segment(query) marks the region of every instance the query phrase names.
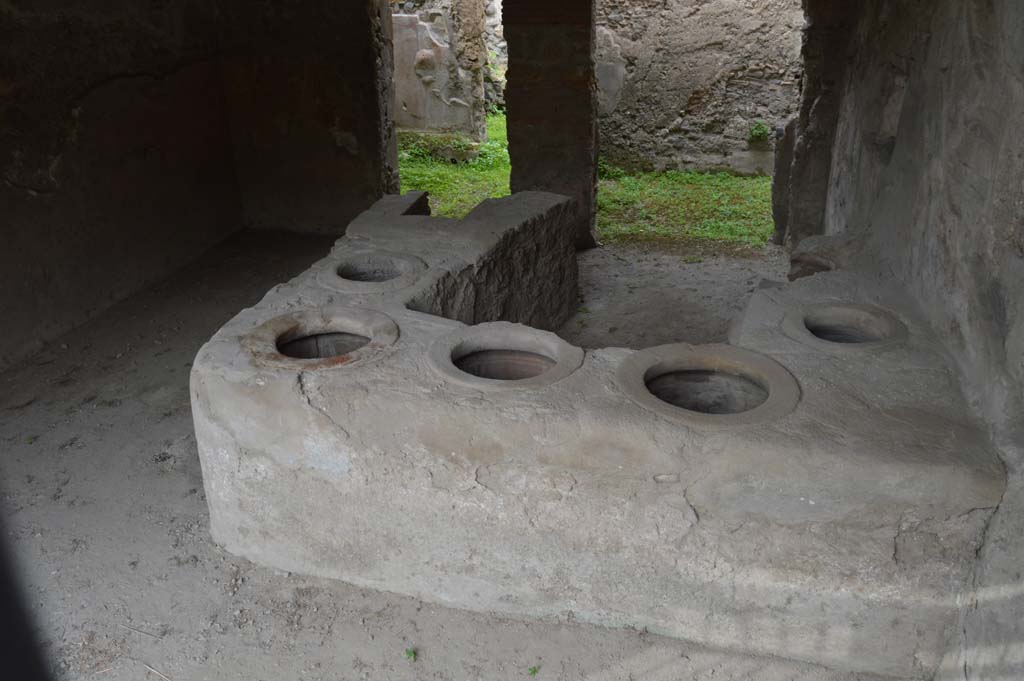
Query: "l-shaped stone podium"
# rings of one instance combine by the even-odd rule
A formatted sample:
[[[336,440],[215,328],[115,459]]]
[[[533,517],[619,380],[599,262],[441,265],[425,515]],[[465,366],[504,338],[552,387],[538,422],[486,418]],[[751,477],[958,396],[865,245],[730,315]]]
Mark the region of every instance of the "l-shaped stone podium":
[[[191,372],[193,413],[214,539],[228,550],[260,564],[403,594],[458,608],[541,617],[572,613],[579,621],[638,628],[723,648],[810,661],[843,670],[922,678],[934,671],[953,627],[975,549],[1004,488],[1005,474],[983,431],[972,422],[942,348],[907,299],[849,272],[829,272],[756,292],[724,345],[582,350],[544,329],[556,329],[578,305],[572,202],[558,195],[526,192],[482,203],[462,221],[430,217],[423,193],[385,197],[353,222],[328,256],[227,323],[199,352]]]

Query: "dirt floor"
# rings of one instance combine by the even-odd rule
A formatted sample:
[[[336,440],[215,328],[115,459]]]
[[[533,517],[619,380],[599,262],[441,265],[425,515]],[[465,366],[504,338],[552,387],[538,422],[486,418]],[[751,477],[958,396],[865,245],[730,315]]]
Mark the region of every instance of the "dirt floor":
[[[120,303],[89,324],[65,336],[20,367],[0,375],[0,483],[7,539],[14,548],[27,599],[46,652],[61,678],[109,680],[397,680],[530,679],[671,681],[849,681],[853,678],[805,665],[717,652],[639,632],[606,630],[574,623],[571,613],[549,621],[529,621],[449,610],[401,597],[262,568],[227,554],[211,542],[199,462],[192,433],[188,383],[189,365],[199,346],[230,316],[328,251],[329,238],[243,232],[170,279]],[[576,338],[584,344],[648,345],[674,340],[721,339],[730,312],[762,276],[781,278],[781,258],[684,264],[676,257],[608,249],[582,255],[586,292]]]
[[[579,310],[557,333],[567,340],[585,348],[612,347],[644,348],[674,342],[703,343],[726,342],[730,322],[741,312],[748,298],[762,280],[785,282],[788,271],[788,258],[781,247],[769,245],[759,250],[748,250],[737,256],[710,254],[696,257],[682,252],[668,252],[644,246],[610,245],[581,253],[579,260],[581,300]]]

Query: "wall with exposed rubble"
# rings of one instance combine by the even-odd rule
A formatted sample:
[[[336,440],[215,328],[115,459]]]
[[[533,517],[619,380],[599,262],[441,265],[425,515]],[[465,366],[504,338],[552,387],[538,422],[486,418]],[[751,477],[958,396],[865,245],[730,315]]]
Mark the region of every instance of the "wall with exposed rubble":
[[[799,95],[801,31],[804,19],[800,0],[711,0],[596,0],[596,72],[600,113],[601,154],[616,164],[638,168],[722,169],[747,174],[772,172],[775,130],[795,114]],[[486,108],[503,106],[508,54],[502,23],[502,0],[477,0],[476,13],[483,9],[486,64],[483,69]],[[417,13],[425,23],[447,17],[447,25],[455,25],[452,0],[409,0],[391,3],[395,12]],[[750,139],[752,129],[758,121],[767,126],[768,139]],[[457,38],[439,30],[446,45]]]
[[[804,20],[800,0],[597,0],[597,75],[599,91],[601,154],[610,161],[632,168],[726,170],[747,174],[772,172],[774,131],[795,114],[799,96],[801,32]],[[752,129],[759,120],[771,130],[767,139],[750,138]]]

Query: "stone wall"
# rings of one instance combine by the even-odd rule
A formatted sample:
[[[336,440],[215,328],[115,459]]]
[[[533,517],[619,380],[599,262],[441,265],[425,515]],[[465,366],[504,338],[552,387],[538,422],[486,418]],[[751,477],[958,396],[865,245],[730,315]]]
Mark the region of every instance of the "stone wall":
[[[107,2],[95,7],[69,0],[0,2],[0,309],[4,314],[4,331],[0,336],[0,366],[8,365],[146,284],[161,278],[244,225],[342,232],[347,222],[394,183],[394,151],[384,119],[389,98],[380,72],[389,67],[378,2],[263,3],[258,11],[242,0],[214,4],[206,0],[171,0],[159,3]]]
[[[488,66],[484,73],[485,81],[485,98],[488,109],[501,108],[505,107],[504,94],[508,64],[508,52],[507,43],[504,37],[502,0],[488,0],[485,6],[485,28],[484,39],[488,54]]]
[[[773,130],[795,115],[799,94],[801,29],[804,21],[800,0],[710,0],[596,0],[596,63],[602,155],[623,166],[644,168],[724,169],[741,173],[772,173],[772,140],[749,142],[751,127],[760,120]],[[475,0],[484,12],[484,40],[488,60],[483,72],[486,107],[504,106],[503,92],[508,62],[508,47],[504,37],[502,0]],[[416,12],[424,22],[452,16],[453,0],[406,0],[393,3],[394,12]]]
[[[504,107],[505,74],[507,70],[508,52],[503,29],[502,0],[392,0],[392,12],[397,15],[415,15],[421,24],[428,26],[442,51],[451,51],[452,62],[444,67],[450,71],[453,65],[461,69],[463,73],[452,73],[444,78],[457,81],[456,86],[466,94],[462,98],[468,103],[475,97],[480,97],[480,92],[474,89],[478,78],[482,81],[483,99],[476,103],[481,107],[475,115],[483,116],[488,110]],[[402,86],[401,79],[419,75],[400,65],[396,69],[399,92],[413,89]],[[397,122],[402,127],[444,130],[444,126],[424,126],[398,118]],[[446,86],[439,90],[445,93],[454,88]],[[479,134],[476,128],[467,131]]]
[[[772,164],[771,141],[749,143],[750,130],[757,120],[765,122],[774,131],[795,114],[799,94],[801,30],[804,21],[800,0],[597,0],[597,74],[599,91],[601,154],[611,161],[629,167],[661,169],[677,168],[771,174]]]
[[[793,247],[800,243],[805,237],[821,233],[823,229],[833,144],[840,110],[843,81],[849,59],[850,41],[859,15],[860,5],[852,3],[806,2],[807,26],[802,52],[804,69],[802,93],[798,116],[787,125],[783,136],[776,145],[780,162],[773,179],[773,212],[776,223],[775,241]]]
[[[828,46],[823,59],[808,60],[808,80],[838,85],[805,91],[804,110],[835,109],[835,119],[830,145],[805,143],[798,132],[791,173],[807,177],[809,168],[824,168],[824,183],[806,187],[821,210],[819,223],[812,218],[796,226],[802,233],[826,232],[802,249],[829,253],[832,263],[864,270],[912,294],[960,367],[964,390],[976,414],[985,420],[1009,470],[1009,485],[979,551],[973,589],[961,598],[962,621],[938,679],[1024,679],[1024,576],[1024,341],[1024,135],[1024,6],[1014,0],[963,3],[958,0],[874,1],[858,4],[854,13],[841,0],[808,0],[809,42]],[[806,188],[794,178],[791,198]]]
[[[580,217],[573,227],[578,249],[597,245],[594,233],[596,208],[597,138],[596,94],[594,66],[594,0],[566,0],[553,4],[543,0],[518,0],[505,6],[505,35],[509,45],[510,60],[506,92],[509,150],[511,161],[511,188],[513,192],[536,190],[568,195],[576,199]]]
[[[395,64],[396,125],[403,129],[464,135],[476,140],[483,140],[487,131],[483,107],[484,82],[481,68],[463,68],[455,44],[455,28],[450,12],[430,11],[419,14],[394,14],[392,18]]]

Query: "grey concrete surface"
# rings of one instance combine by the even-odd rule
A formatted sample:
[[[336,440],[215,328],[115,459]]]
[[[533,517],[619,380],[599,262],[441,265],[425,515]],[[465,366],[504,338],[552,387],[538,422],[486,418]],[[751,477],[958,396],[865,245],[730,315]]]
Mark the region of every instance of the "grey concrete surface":
[[[15,549],[26,594],[58,679],[115,681],[157,677],[147,666],[176,681],[306,680],[310,681],[527,679],[530,666],[540,666],[536,679],[571,681],[865,681],[876,677],[842,674],[811,665],[725,653],[637,631],[619,631],[584,625],[567,616],[528,620],[446,609],[404,597],[260,567],[228,554],[209,540],[209,522],[188,402],[188,366],[202,342],[241,307],[255,303],[267,288],[302,271],[331,247],[327,238],[245,231],[170,278],[119,303],[19,367],[0,375],[0,489],[7,543]],[[626,269],[613,263],[589,274],[591,284]],[[414,663],[403,656],[408,647],[419,651]],[[702,280],[711,292],[717,287],[710,274]]]
[[[933,673],[957,619],[956,593],[963,589],[986,522],[1004,490],[1004,469],[965,404],[939,344],[908,302],[890,290],[849,274],[827,274],[756,293],[731,336],[732,343],[771,357],[795,377],[803,397],[765,424],[741,414],[700,420],[649,411],[614,379],[632,352],[613,348],[588,352],[582,366],[558,382],[486,393],[432,369],[426,358],[447,341],[455,361],[463,324],[423,313],[429,310],[471,324],[497,319],[557,324],[567,316],[576,281],[561,278],[573,258],[564,227],[572,218],[553,195],[521,194],[483,203],[463,222],[400,214],[416,197],[390,197],[358,219],[328,257],[225,325],[198,354],[192,376],[194,417],[214,540],[255,562],[480,611],[546,616],[569,612],[585,622],[639,627],[722,647],[819,662],[844,670],[923,678]],[[399,343],[371,343],[355,358],[267,361],[274,344],[261,334],[262,351],[251,343],[253,328],[279,317],[290,329],[303,309],[367,308],[391,317],[400,329]],[[870,303],[890,309],[910,331],[906,342],[839,354],[785,335],[781,322],[790,310],[830,303]],[[428,271],[406,289],[354,294],[323,286],[323,276],[361,252],[404,250],[428,263]],[[712,350],[700,368],[724,368],[759,380],[770,395],[788,390],[770,371]],[[295,330],[295,334],[353,331],[332,326]],[[539,353],[540,342],[506,348]],[[541,246],[561,234],[560,248]]]

